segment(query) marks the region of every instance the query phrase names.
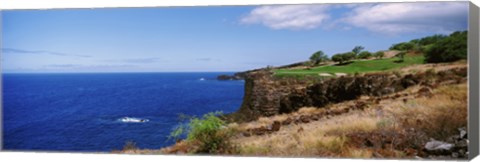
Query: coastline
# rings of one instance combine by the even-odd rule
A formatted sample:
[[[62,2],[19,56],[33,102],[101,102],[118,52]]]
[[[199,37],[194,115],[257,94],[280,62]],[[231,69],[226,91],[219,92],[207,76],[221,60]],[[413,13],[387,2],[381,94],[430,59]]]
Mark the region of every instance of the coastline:
[[[309,128],[310,123],[337,121],[350,120],[348,116],[366,112],[379,113],[371,110],[377,106],[374,104],[404,102],[418,98],[425,98],[425,102],[430,102],[432,96],[443,95],[436,93],[436,89],[464,84],[466,80],[466,65],[461,62],[457,63],[427,64],[407,67],[389,72],[374,72],[356,76],[352,75],[318,80],[309,82],[292,79],[278,78],[272,78],[272,73],[267,71],[257,71],[245,74],[245,93],[242,106],[237,112],[225,115],[222,119],[228,121],[227,128],[236,130],[230,140],[244,148],[251,144],[247,141],[267,141],[274,137],[283,138],[280,134],[298,134],[309,129],[317,129],[317,127]],[[190,152],[193,148],[182,139],[174,145],[156,150],[136,150],[138,149],[120,151],[117,153],[150,154],[182,154]],[[271,150],[267,152],[252,148],[257,151],[251,152],[244,150],[239,153],[231,152],[226,154],[237,155],[257,155],[286,156],[282,154],[278,154]],[[428,156],[435,156],[435,158],[442,158],[437,152],[416,151],[415,155]],[[326,90],[324,94],[316,94],[308,93],[315,89],[321,88]],[[327,98],[329,97],[338,97],[346,93],[354,96],[341,98]],[[353,135],[349,138],[365,138],[359,134]],[[409,74],[412,69],[416,69],[415,75]],[[256,147],[262,147],[269,144],[257,144]],[[371,152],[361,156],[374,156]],[[301,152],[301,156],[313,156]],[[314,90],[318,93],[323,90]],[[382,121],[375,119],[377,123]],[[381,108],[387,106],[382,104]],[[408,154],[410,157],[415,154]],[[323,155],[330,158],[330,155]],[[431,69],[436,69],[433,73]],[[377,83],[373,85],[368,83]],[[356,126],[346,129],[352,129]],[[294,87],[289,89],[288,86]],[[372,119],[364,119],[369,121]]]

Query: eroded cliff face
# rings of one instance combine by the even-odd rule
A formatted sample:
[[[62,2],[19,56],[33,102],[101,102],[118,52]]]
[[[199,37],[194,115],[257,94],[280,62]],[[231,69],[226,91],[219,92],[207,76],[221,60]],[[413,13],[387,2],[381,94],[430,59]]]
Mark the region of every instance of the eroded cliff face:
[[[462,68],[457,68],[436,72],[430,71],[404,75],[388,72],[367,74],[359,76],[345,76],[322,80],[310,78],[303,79],[281,78],[275,78],[271,72],[267,71],[258,71],[245,74],[245,93],[243,102],[240,109],[235,113],[228,117],[234,121],[250,121],[262,116],[270,116],[283,113],[289,113],[297,110],[302,107],[308,106],[312,106],[320,108],[330,103],[336,103],[349,100],[353,100],[363,95],[372,96],[381,96],[401,91],[411,86],[418,85],[429,87],[437,86],[440,84],[451,82],[461,82],[466,80],[467,72],[467,67]]]
[[[243,102],[240,109],[233,115],[236,121],[248,121],[253,120],[261,116],[271,116],[279,113],[279,104],[282,98],[286,97],[293,92],[302,91],[308,86],[306,85],[312,84],[312,80],[284,79],[274,78],[272,73],[265,70],[259,71],[251,72],[245,75],[245,84],[244,97]]]

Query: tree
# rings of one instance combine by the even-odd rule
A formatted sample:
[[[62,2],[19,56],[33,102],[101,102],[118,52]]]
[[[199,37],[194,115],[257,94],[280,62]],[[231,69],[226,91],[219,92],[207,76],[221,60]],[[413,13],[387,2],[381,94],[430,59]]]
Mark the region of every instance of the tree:
[[[332,61],[339,62],[341,64],[342,64],[351,60],[355,58],[355,53],[351,52],[347,52],[347,53],[336,54],[332,56]]]
[[[442,39],[437,42],[433,44],[434,45],[427,50],[426,49],[425,58],[426,62],[432,63],[445,62],[449,62],[456,61],[462,59],[467,59],[467,35],[468,35],[467,31],[458,31],[451,34],[446,38]]]
[[[430,50],[433,45],[438,42],[447,38],[449,36],[444,35],[436,34],[438,35],[429,36],[418,39],[414,39],[409,41],[410,42],[403,42],[395,44],[394,44],[388,49],[393,50],[406,51],[421,52],[425,53]]]
[[[342,55],[343,54],[337,54],[333,55],[331,59],[333,60],[331,61],[338,62],[341,64],[344,62],[344,59]]]
[[[356,54],[353,52],[349,52],[342,54],[342,56],[344,61],[349,61],[356,58]]]
[[[430,45],[421,46],[420,51],[426,55],[429,51],[430,53],[430,50],[436,45],[434,44],[428,44]]]
[[[358,58],[363,59],[367,59],[373,56],[372,55],[370,52],[366,51],[363,51],[358,54]]]
[[[316,65],[327,60],[328,60],[328,56],[323,53],[325,52],[321,51],[319,51],[315,52],[315,53],[311,55],[310,60],[310,61],[314,63],[314,65]]]
[[[383,51],[379,51],[375,53],[374,56],[378,59],[380,59],[384,57],[385,53]]]
[[[390,50],[408,51],[414,49],[415,45],[415,43],[413,42],[403,42],[401,43],[395,44],[390,47]]]
[[[363,49],[364,51],[364,47],[360,46],[355,46],[352,50],[353,54],[354,52],[355,58]]]
[[[436,43],[441,40],[446,38],[449,36],[443,35],[438,34],[436,35],[430,36],[422,38],[418,41],[418,44],[422,46],[424,46]]]

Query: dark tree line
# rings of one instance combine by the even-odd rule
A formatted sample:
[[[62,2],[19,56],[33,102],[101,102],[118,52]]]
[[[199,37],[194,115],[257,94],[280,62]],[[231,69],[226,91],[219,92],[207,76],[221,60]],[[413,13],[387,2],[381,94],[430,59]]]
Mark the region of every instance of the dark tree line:
[[[403,55],[398,57],[402,57],[406,52],[422,52],[425,56],[425,61],[429,63],[450,62],[468,58],[467,57],[467,39],[468,31],[457,31],[449,35],[435,35],[409,41],[395,44],[390,47],[390,50],[396,50],[403,51],[399,53]]]
[[[403,61],[406,54],[410,52],[421,53],[425,54],[425,61],[429,63],[448,62],[454,61],[467,58],[467,31],[458,31],[448,35],[441,35],[439,34],[431,36],[424,37],[419,39],[415,39],[408,42],[403,42],[392,45],[389,49],[392,50],[396,50],[401,51],[396,55],[400,60],[398,61]],[[317,51],[311,55],[310,60],[311,65],[317,65],[323,62],[330,60],[343,64],[355,59],[368,59],[374,57],[378,59],[383,58],[385,54],[382,50],[374,53],[368,51],[364,51],[365,48],[362,46],[356,46],[349,52],[335,54],[329,59],[327,55],[322,51]]]
[[[329,59],[327,55],[322,51],[318,51],[312,54],[309,59],[310,59],[310,65],[317,65],[323,62],[331,60],[335,62],[337,62],[341,64],[348,62],[355,59],[368,59],[374,57],[378,59],[380,59],[384,57],[384,53],[385,52],[381,51],[374,53],[372,53],[368,51],[364,51],[365,48],[362,46],[356,46],[351,50],[353,51],[348,52],[335,54]]]
[[[431,63],[456,61],[462,59],[467,59],[467,35],[468,35],[467,31],[458,31],[451,34],[447,37],[436,42],[428,49],[426,49],[425,53],[426,61]]]

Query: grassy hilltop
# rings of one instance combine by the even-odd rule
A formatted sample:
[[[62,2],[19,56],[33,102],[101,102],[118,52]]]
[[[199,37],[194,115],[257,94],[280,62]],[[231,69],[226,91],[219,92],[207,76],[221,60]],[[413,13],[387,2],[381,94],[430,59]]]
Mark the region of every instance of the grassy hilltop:
[[[321,73],[328,73],[335,77],[335,73],[344,73],[349,74],[370,72],[383,71],[395,69],[411,65],[423,64],[426,58],[422,55],[414,55],[412,56],[405,56],[404,62],[395,62],[399,60],[396,58],[377,59],[369,60],[357,60],[345,65],[339,65],[333,64],[331,65],[319,66],[308,69],[282,69],[274,70],[276,76],[282,77],[287,76],[295,76],[308,75],[317,76]]]
[[[337,74],[350,74],[394,70],[399,68],[417,64],[432,63],[451,62],[459,60],[466,59],[467,51],[467,31],[459,31],[453,33],[448,36],[442,35],[435,35],[400,43],[394,44],[388,50],[372,53],[368,51],[363,51],[364,47],[358,45],[349,52],[334,54],[329,58],[321,51],[315,52],[305,64],[304,66],[276,69],[273,70],[276,76],[283,77],[288,77],[319,76],[324,77],[329,75],[334,76]],[[386,52],[394,54],[385,57]]]

